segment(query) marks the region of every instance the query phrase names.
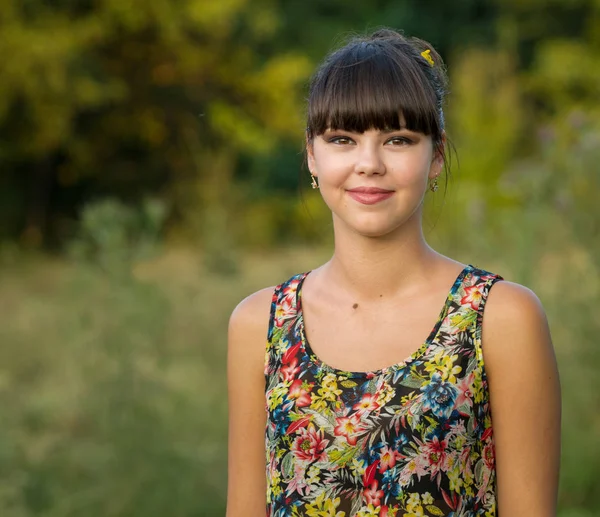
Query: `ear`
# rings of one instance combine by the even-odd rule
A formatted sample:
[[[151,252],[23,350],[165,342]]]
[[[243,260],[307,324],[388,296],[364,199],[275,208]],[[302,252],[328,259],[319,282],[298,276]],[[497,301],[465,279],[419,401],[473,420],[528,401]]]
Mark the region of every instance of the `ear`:
[[[316,177],[318,175],[316,171],[314,153],[313,140],[309,137],[307,132],[306,137],[306,149],[307,163],[309,171],[312,175]]]
[[[445,131],[442,131],[440,142],[434,146],[433,153],[432,161],[430,167],[429,178],[433,178],[439,176],[443,168],[445,162],[445,158],[444,149],[446,148],[446,144],[447,140]]]

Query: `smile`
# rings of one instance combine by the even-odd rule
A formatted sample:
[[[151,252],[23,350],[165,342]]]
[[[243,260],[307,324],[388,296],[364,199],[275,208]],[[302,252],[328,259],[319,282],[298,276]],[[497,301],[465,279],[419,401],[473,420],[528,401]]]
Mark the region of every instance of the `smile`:
[[[371,187],[359,187],[357,188],[348,190],[347,192],[350,197],[361,204],[372,205],[383,201],[391,197],[394,193],[394,191]]]

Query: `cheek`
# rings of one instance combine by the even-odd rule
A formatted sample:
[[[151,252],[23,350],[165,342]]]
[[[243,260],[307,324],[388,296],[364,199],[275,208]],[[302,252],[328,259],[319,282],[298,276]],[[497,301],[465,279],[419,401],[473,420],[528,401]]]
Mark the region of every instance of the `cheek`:
[[[322,180],[334,182],[338,179],[345,177],[352,168],[351,160],[349,160],[349,154],[339,153],[315,152],[314,159],[315,170],[316,170]]]
[[[394,178],[399,187],[413,188],[418,187],[427,182],[428,175],[430,167],[430,161],[420,156],[412,156],[399,164],[394,164],[389,166],[387,170]]]

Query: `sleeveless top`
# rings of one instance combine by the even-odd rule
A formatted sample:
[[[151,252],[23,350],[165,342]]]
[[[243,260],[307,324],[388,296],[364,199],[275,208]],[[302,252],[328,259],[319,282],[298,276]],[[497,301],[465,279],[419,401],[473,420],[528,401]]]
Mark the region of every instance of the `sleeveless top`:
[[[352,372],[339,370],[324,363],[315,355],[305,337],[301,301],[301,286],[308,273],[299,274],[276,287],[272,299],[265,363],[267,422],[266,433],[267,517],[305,516],[309,517],[496,516],[495,456],[488,387],[482,351],[481,331],[484,306],[490,287],[502,277],[468,264],[455,280],[434,326],[426,340],[412,355],[397,364],[372,372]]]

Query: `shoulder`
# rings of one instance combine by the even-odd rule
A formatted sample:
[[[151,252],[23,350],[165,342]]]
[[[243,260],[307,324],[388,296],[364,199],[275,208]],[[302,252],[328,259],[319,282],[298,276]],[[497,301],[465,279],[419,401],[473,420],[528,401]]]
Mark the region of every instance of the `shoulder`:
[[[238,379],[243,379],[244,389],[240,388],[241,392],[251,389],[250,379],[254,379],[257,386],[260,385],[262,390],[265,354],[269,324],[270,305],[275,287],[270,287],[260,290],[243,299],[232,312],[229,321],[227,341],[227,369],[231,392],[237,391]]]
[[[264,330],[265,338],[268,329],[270,310],[276,288],[275,286],[270,286],[255,292],[245,298],[236,306],[231,315],[229,321],[229,334],[236,334],[241,332],[246,335],[249,333],[253,334],[258,333]]]
[[[483,330],[487,335],[488,340],[493,340],[500,336],[505,337],[527,334],[538,333],[548,324],[544,308],[538,296],[530,289],[520,284],[502,279],[495,282],[493,286],[488,293],[483,321]]]
[[[513,282],[504,280],[495,282],[488,294],[482,322],[482,344],[486,366],[490,380],[494,378],[509,379],[526,372],[533,376],[537,372],[541,374],[540,368],[554,368],[555,360],[547,317],[543,306],[539,298],[531,289]]]

